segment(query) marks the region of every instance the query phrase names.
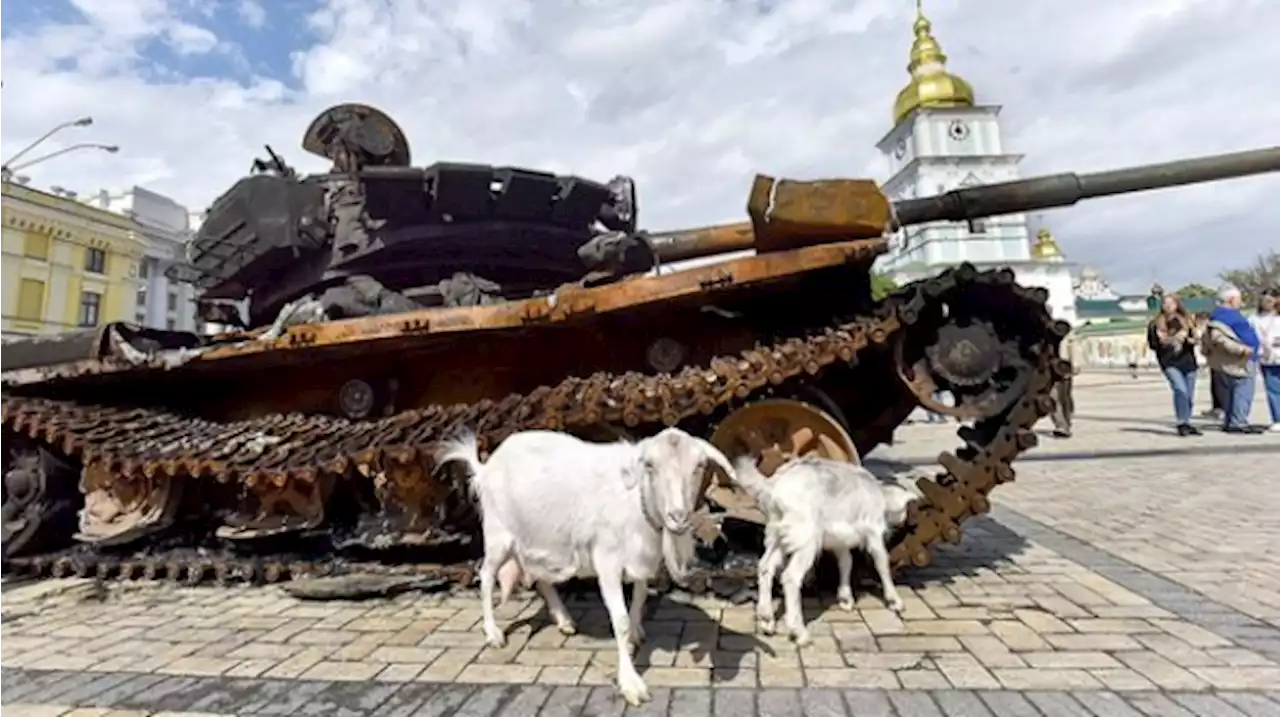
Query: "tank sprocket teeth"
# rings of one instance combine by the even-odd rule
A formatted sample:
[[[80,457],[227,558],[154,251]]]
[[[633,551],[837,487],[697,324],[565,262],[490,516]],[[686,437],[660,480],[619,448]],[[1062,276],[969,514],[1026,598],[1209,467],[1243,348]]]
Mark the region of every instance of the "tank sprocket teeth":
[[[115,561],[108,559],[100,559],[94,568],[94,575],[97,579],[104,580],[110,579],[114,577],[118,574],[119,564]]]
[[[1039,441],[1038,436],[1031,430],[1025,428],[1017,429],[1016,438],[1016,442],[1020,452],[1028,450],[1037,446]]]
[[[64,557],[54,561],[52,566],[51,573],[52,577],[57,578],[63,578],[71,576],[75,572],[75,567],[71,559]]]
[[[184,581],[187,585],[199,585],[205,581],[205,577],[210,575],[214,567],[210,561],[200,561],[187,566],[187,575]]]

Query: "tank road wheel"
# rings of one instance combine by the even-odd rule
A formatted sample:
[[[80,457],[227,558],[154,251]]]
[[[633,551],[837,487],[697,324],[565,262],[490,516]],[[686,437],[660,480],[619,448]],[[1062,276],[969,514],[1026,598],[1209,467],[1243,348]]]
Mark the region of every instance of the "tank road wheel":
[[[78,498],[74,469],[51,454],[10,434],[6,439],[3,481],[3,520],[2,543],[3,557],[7,558],[67,541],[72,533]]]
[[[732,460],[743,454],[755,455],[760,471],[766,476],[770,476],[787,461],[793,458],[808,455],[860,464],[860,458],[852,438],[838,419],[813,403],[790,398],[768,398],[738,408],[717,425],[710,441]],[[724,484],[719,477],[707,494],[711,501],[725,509],[725,517],[761,524],[766,520],[750,497],[738,487]]]
[[[322,474],[313,480],[306,480],[284,476],[252,476],[243,482],[240,504],[236,512],[226,517],[225,524],[214,530],[217,538],[233,541],[253,540],[318,528],[325,520],[325,503],[333,483],[328,474]]]
[[[75,536],[78,541],[107,546],[124,544],[172,525],[180,502],[181,490],[175,478],[163,475],[147,476],[139,472],[131,475],[110,470],[104,463],[92,463],[84,467],[81,475],[80,488],[84,496],[84,506],[79,515],[79,529]]]

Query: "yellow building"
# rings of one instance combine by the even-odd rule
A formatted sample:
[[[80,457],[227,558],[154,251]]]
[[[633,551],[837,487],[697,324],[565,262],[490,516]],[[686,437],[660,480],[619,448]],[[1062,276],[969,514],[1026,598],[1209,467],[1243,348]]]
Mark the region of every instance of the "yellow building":
[[[138,267],[146,246],[130,218],[66,198],[7,181],[2,183],[3,197],[2,237],[3,241],[3,336],[47,334],[98,326],[111,321],[134,321],[139,286]]]

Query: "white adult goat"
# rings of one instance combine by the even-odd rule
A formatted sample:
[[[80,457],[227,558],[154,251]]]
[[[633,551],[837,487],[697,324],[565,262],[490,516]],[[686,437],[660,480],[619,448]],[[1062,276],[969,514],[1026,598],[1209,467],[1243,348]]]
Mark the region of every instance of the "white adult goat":
[[[674,579],[682,581],[693,553],[692,513],[705,486],[703,476],[710,463],[720,467],[733,479],[733,469],[726,457],[711,444],[673,427],[638,442],[590,443],[564,433],[536,430],[511,434],[482,464],[473,433],[444,444],[437,456],[441,464],[455,460],[466,463],[472,475],[469,483],[479,500],[485,553],[479,576],[484,630],[489,645],[504,646],[505,636],[493,617],[494,577],[501,577],[504,599],[515,580],[535,583],[560,631],[570,635],[576,629],[553,584],[575,577],[596,577],[619,649],[618,680],[622,696],[634,706],[650,697],[631,659],[629,645],[643,640],[641,618],[649,580],[656,578],[663,562]],[[633,582],[632,603],[629,616],[623,593],[624,579]]]
[[[803,646],[811,642],[801,611],[800,598],[802,582],[824,548],[836,555],[839,571],[838,601],[841,609],[853,610],[854,601],[851,583],[852,561],[851,549],[860,548],[870,554],[883,587],[884,601],[896,612],[904,607],[891,578],[885,540],[889,527],[903,524],[908,505],[918,497],[902,486],[884,484],[866,469],[846,462],[806,456],[786,462],[769,478],[763,477],[750,456],[741,456],[734,461],[736,480],[751,495],[766,517],[765,550],[758,567],[757,625],[763,634],[773,634],[775,628],[772,589],[776,571],[788,560],[781,577],[785,613],[784,620],[797,644]]]

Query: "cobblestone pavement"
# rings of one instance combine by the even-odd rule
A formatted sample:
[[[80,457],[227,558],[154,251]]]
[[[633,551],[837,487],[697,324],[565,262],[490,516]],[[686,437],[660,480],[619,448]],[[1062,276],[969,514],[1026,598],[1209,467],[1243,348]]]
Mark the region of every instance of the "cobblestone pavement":
[[[300,602],[273,588],[188,588],[139,582],[98,588],[88,581],[63,580],[5,586],[1,639],[4,715],[291,714],[340,715],[584,715],[632,713],[686,715],[1168,715],[1280,716],[1280,435],[1230,436],[1207,428],[1202,437],[1178,438],[1169,427],[1170,395],[1159,377],[1087,374],[1078,378],[1075,436],[1065,440],[1049,438],[1017,463],[1019,480],[996,491],[992,514],[965,523],[965,540],[941,552],[933,566],[900,576],[906,612],[895,616],[873,595],[861,597],[853,613],[834,608],[831,597],[807,599],[815,644],[799,652],[784,638],[755,635],[752,608],[713,598],[652,600],[646,627],[650,638],[636,658],[655,700],[640,710],[626,710],[610,685],[615,657],[604,612],[594,594],[570,602],[581,632],[568,638],[547,627],[538,601],[515,600],[500,612],[510,629],[509,645],[499,651],[484,647],[475,595],[408,595],[367,602]],[[897,443],[876,455],[925,467],[956,443],[951,427],[914,424],[900,429]]]

